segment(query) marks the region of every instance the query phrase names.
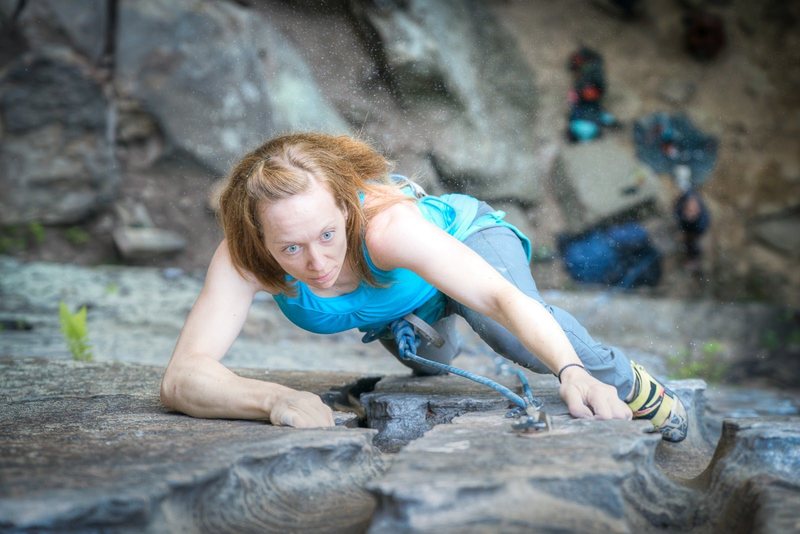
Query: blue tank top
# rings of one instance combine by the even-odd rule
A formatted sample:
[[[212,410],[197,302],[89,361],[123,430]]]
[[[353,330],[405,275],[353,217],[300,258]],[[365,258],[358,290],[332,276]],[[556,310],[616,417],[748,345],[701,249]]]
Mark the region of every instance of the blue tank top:
[[[353,292],[333,297],[323,297],[316,295],[302,281],[293,281],[298,294],[293,297],[282,294],[274,295],[273,299],[287,318],[299,327],[312,332],[326,334],[357,328],[362,331],[375,332],[383,329],[385,325],[412,312],[429,323],[433,323],[443,315],[445,302],[444,295],[415,273],[407,269],[381,270],[374,265],[365,246],[364,255],[371,272],[382,287],[373,287],[362,281]],[[505,213],[501,211],[490,212],[476,218],[480,201],[470,196],[458,194],[448,194],[440,197],[428,196],[418,199],[417,204],[424,217],[461,241],[480,229],[499,225],[508,227],[515,231],[521,240],[530,261],[530,242],[519,230],[503,220]]]

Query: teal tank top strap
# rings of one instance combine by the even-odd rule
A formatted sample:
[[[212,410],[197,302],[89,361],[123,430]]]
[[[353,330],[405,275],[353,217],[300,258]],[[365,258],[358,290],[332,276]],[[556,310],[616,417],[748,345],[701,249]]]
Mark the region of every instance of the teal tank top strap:
[[[466,238],[483,229],[499,226],[508,228],[514,232],[520,240],[528,260],[530,263],[532,256],[532,245],[530,239],[518,228],[505,220],[506,213],[500,209],[477,216],[481,201],[471,196],[460,194],[446,194],[439,197],[427,197],[419,202],[422,203],[436,204],[443,217],[449,216],[450,212],[455,213],[447,226],[439,224],[439,226],[458,239],[463,242]],[[447,207],[439,207],[438,204],[443,204]],[[435,219],[430,222],[439,223]]]

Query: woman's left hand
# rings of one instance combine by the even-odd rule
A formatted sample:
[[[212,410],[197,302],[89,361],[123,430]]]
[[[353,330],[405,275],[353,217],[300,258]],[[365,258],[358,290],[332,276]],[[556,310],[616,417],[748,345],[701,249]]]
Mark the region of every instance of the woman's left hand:
[[[578,418],[615,419],[631,420],[632,416],[631,410],[624,402],[620,400],[614,387],[603,383],[593,377],[581,367],[570,367],[562,373],[562,383],[559,390],[560,396],[567,406],[571,415]]]

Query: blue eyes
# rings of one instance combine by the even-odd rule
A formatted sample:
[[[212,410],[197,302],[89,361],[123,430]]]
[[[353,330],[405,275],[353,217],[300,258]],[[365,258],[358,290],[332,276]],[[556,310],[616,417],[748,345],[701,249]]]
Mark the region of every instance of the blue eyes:
[[[332,230],[323,232],[320,236],[320,240],[324,243],[329,242],[333,240],[335,235],[335,231]],[[283,249],[283,252],[289,255],[293,255],[298,253],[301,249],[300,245],[293,244],[288,246]]]

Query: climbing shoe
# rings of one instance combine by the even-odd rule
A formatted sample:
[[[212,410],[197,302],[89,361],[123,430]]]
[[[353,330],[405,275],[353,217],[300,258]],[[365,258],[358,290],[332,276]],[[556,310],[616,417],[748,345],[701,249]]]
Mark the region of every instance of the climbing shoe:
[[[679,442],[686,438],[688,431],[688,420],[686,411],[681,401],[676,394],[653,377],[639,364],[631,362],[634,378],[634,385],[631,400],[626,402],[632,411],[634,419],[648,419],[661,434],[664,441]]]

